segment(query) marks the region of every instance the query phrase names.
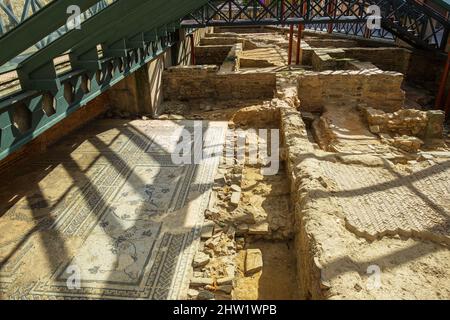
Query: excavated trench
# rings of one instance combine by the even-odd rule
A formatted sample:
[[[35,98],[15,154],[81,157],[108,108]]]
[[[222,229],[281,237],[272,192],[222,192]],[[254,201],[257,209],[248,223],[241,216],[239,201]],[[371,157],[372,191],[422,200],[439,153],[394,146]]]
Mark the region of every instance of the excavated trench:
[[[224,148],[224,157],[215,181],[209,207],[205,214],[205,226],[214,226],[213,237],[223,232],[230,236],[223,243],[212,244],[211,238],[205,237],[200,245],[199,251],[201,255],[206,252],[211,258],[208,264],[194,267],[193,279],[209,277],[217,279],[233,273],[233,290],[227,295],[228,288],[223,285],[221,279],[215,290],[215,299],[226,299],[230,298],[239,300],[298,299],[297,270],[297,261],[294,246],[294,218],[291,201],[290,186],[284,161],[277,160],[272,167],[276,170],[268,174],[263,172],[262,168],[268,165],[267,161],[261,160],[261,148],[267,147],[268,154],[273,156],[271,148],[273,139],[281,136],[279,129],[279,112],[270,105],[270,101],[256,101],[240,103],[205,101],[198,101],[183,107],[179,101],[166,106],[166,110],[170,110],[171,114],[168,118],[177,118],[176,109],[184,119],[210,121],[225,121],[230,124]],[[191,282],[190,298],[199,298],[195,291],[200,291],[194,280],[194,286]],[[259,150],[257,163],[253,162],[250,150],[255,150],[257,140]],[[245,147],[238,145],[237,141],[243,136],[247,137]],[[257,138],[260,128],[267,130],[268,134]],[[239,157],[245,148],[245,159]]]
[[[288,179],[285,170],[283,162],[278,174],[273,176],[262,176],[258,168],[245,166],[242,182],[244,194],[239,205],[250,209],[253,213],[266,218],[268,225],[268,233],[261,235],[254,235],[255,231],[244,234],[242,240],[245,244],[245,249],[260,250],[262,257],[262,270],[252,275],[247,274],[246,260],[247,256],[244,250],[239,251],[237,255],[237,263],[238,269],[236,286],[234,292],[234,299],[284,299],[297,299],[296,266],[297,262],[294,248],[293,235],[293,216]]]

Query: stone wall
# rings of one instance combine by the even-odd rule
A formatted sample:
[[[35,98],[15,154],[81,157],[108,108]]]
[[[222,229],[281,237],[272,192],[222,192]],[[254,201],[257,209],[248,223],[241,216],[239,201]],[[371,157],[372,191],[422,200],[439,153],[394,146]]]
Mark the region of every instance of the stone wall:
[[[326,41],[321,48],[312,48],[309,43],[302,45],[302,48],[304,59],[302,63],[312,65],[314,70],[320,71],[327,70],[338,70],[346,67],[346,61],[355,60],[366,62],[370,62],[382,70],[387,71],[394,71],[406,74],[408,73],[411,57],[411,51],[401,48],[357,48],[327,48]],[[319,46],[320,41],[315,44]]]
[[[216,37],[212,36],[214,35],[213,33],[211,36],[205,37],[201,39],[200,44],[202,46],[215,46],[219,45],[220,46],[229,45],[233,45],[237,43],[239,43],[243,44],[246,40],[240,37],[234,36],[236,37]]]
[[[327,39],[321,38],[307,37],[303,40],[305,41],[312,47],[324,48],[325,47],[343,48],[358,47],[358,45],[357,41],[353,40],[341,39]]]
[[[164,99],[169,100],[217,99],[219,100],[234,99],[264,99],[273,97],[276,84],[276,77],[275,73],[247,73],[243,72],[225,73],[217,74],[218,70],[218,66],[205,65],[201,66],[171,67],[163,75],[163,83]]]
[[[342,70],[348,69],[352,68],[347,65],[353,59],[345,58],[345,53],[342,49],[336,48],[332,49],[330,48],[328,49],[319,49],[313,50],[311,58],[311,63],[313,67],[313,70],[317,71],[330,70]]]
[[[207,46],[196,46],[195,50],[196,65],[221,65],[226,58],[231,49],[233,45],[209,45]]]
[[[153,116],[157,114],[162,100],[161,83],[162,85],[162,75],[165,68],[171,65],[171,58],[167,51],[150,62],[132,74],[131,74],[108,90],[103,94],[107,95],[112,107],[114,113],[122,113],[128,116],[134,114],[139,115],[143,114]]]
[[[301,103],[301,110],[315,112],[321,111],[322,107],[326,105],[348,105],[357,106],[363,104],[367,106],[389,112],[393,112],[404,106],[405,94],[401,87],[403,79],[403,75],[399,73],[379,70],[372,70],[350,71],[341,71],[306,72],[298,77],[298,93]]]
[[[170,48],[160,55],[132,74],[131,74],[104,93],[110,102],[114,113],[126,115],[145,115],[153,117],[161,112],[160,107],[163,100],[162,87],[162,76],[165,69],[171,66],[175,62],[179,65],[187,65],[191,64],[191,38],[183,32],[180,32],[180,40],[173,50]],[[194,40],[196,44],[200,43],[201,39],[213,29],[210,28],[197,29],[194,35]]]
[[[401,48],[389,47],[383,47],[381,48],[344,48],[346,58],[350,58],[355,59],[362,61],[367,61],[372,63],[381,69],[385,71],[394,71],[399,72],[405,74],[408,72],[411,55],[411,51],[406,49]]]
[[[225,33],[229,32],[238,33],[244,33],[242,34],[249,33],[264,33],[268,32],[268,28],[264,26],[258,26],[252,27],[246,26],[248,27],[230,26],[225,26],[221,27],[214,27],[214,33]]]
[[[369,108],[362,108],[363,114],[369,125],[369,128],[372,133],[385,133],[397,135],[417,136],[426,140],[429,139],[439,139],[443,137],[443,127],[445,116],[444,112],[439,110],[423,111],[412,109],[404,109],[391,113],[386,113],[380,110]]]
[[[407,79],[410,81],[420,85],[436,94],[438,90],[444,68],[446,61],[446,57],[438,54],[426,51],[414,50],[411,56],[411,61],[410,66],[406,74]],[[447,80],[447,87],[446,85],[447,93],[450,86],[450,76]]]
[[[188,65],[192,63],[191,58],[192,58],[191,49],[191,40],[189,36],[185,34],[184,29],[179,31],[180,40],[177,46],[178,57],[177,58],[177,65]],[[194,46],[198,46],[204,37],[205,37],[211,33],[213,29],[212,27],[203,28],[197,29],[194,33]]]
[[[320,286],[321,282],[321,272],[315,260],[315,252],[311,251],[314,247],[314,243],[308,233],[308,221],[305,217],[308,209],[308,189],[313,182],[308,173],[302,172],[302,163],[313,161],[312,157],[315,151],[313,146],[309,140],[306,126],[303,120],[300,112],[296,110],[298,104],[295,83],[279,78],[277,88],[277,98],[272,101],[277,107],[280,113],[280,128],[282,145],[283,149],[282,156],[286,164],[287,173],[290,180],[291,200],[294,209],[295,249],[297,260],[297,279],[299,299],[309,299],[311,298],[320,299],[324,297]]]

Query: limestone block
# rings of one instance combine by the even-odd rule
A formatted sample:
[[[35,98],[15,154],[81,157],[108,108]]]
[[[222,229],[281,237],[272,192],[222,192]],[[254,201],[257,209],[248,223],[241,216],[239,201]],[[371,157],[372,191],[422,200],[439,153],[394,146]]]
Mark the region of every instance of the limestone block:
[[[235,205],[238,205],[240,201],[241,196],[241,192],[239,191],[235,191],[234,193],[233,191],[230,202]]]
[[[445,114],[443,111],[439,110],[432,110],[427,112],[428,123],[427,124],[425,131],[424,139],[441,139],[443,136],[444,124],[445,118]]]
[[[202,252],[197,252],[194,258],[193,263],[193,267],[195,268],[202,267],[208,264],[210,260],[210,257],[206,254]]]
[[[406,136],[403,136],[399,137],[395,137],[393,143],[393,145],[404,151],[413,153],[418,151],[423,144],[424,142],[421,140],[415,137]]]
[[[211,278],[193,278],[190,283],[191,286],[196,287],[200,287],[208,285],[212,285],[213,283],[213,279]]]
[[[262,223],[255,224],[250,226],[248,232],[249,234],[254,235],[267,235],[269,232],[269,224],[266,222],[260,222]]]
[[[250,276],[262,270],[263,266],[262,254],[261,250],[257,249],[248,249],[247,252],[245,262],[245,274],[246,276]]]

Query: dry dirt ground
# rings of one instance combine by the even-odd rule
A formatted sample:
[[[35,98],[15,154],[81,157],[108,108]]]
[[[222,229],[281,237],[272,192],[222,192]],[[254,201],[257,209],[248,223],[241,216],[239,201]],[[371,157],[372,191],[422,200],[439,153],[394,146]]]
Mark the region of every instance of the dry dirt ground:
[[[248,249],[261,249],[263,260],[263,267],[261,271],[251,276],[246,277],[244,272],[245,268],[245,251],[238,252],[237,261],[238,269],[236,287],[234,291],[234,299],[241,300],[293,300],[298,298],[297,293],[297,285],[294,276],[296,272],[295,268],[296,262],[294,246],[293,242],[275,242],[259,241],[249,245]]]

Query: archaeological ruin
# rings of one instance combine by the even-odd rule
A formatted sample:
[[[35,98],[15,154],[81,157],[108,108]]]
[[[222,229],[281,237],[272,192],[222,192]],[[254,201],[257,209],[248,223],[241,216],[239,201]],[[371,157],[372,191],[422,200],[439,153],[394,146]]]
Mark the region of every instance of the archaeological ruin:
[[[450,78],[449,2],[445,0],[401,0],[404,16],[395,16],[378,1],[307,0],[291,1],[133,1],[80,1],[79,27],[66,27],[68,0],[45,1],[23,21],[11,22],[11,12],[19,13],[30,1],[0,1],[0,177],[0,299],[292,300],[450,299]],[[380,5],[381,27],[369,29],[365,6]]]

